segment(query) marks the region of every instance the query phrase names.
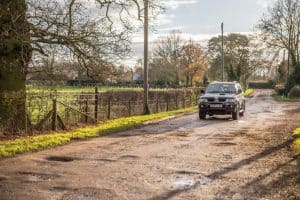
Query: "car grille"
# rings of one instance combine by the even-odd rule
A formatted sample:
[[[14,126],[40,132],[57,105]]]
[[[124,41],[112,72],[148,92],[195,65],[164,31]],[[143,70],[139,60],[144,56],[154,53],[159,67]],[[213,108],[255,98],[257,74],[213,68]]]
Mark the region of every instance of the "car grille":
[[[214,97],[210,97],[206,99],[210,102],[214,102],[215,98],[214,100]]]
[[[227,99],[223,97],[219,97],[218,100],[220,102],[225,102],[226,100]]]

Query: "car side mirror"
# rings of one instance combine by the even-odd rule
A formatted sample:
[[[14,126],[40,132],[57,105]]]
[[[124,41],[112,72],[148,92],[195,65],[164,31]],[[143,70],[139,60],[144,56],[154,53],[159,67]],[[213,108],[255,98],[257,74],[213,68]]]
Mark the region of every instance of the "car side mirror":
[[[242,89],[238,89],[238,94],[241,94],[242,93]]]
[[[201,92],[202,95],[205,94],[205,90],[202,89]]]

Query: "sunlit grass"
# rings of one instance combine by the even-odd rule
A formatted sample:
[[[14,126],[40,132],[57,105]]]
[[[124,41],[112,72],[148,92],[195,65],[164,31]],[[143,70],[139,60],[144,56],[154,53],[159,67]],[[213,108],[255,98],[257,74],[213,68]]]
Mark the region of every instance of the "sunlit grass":
[[[60,86],[62,85],[54,86],[37,86],[27,85],[26,88],[28,93],[40,93],[52,91],[55,92],[53,91],[60,93],[80,93],[82,92],[91,93],[95,92],[95,87],[74,86]],[[124,91],[133,90],[137,91],[142,90],[142,88],[134,87],[111,87],[101,86],[103,87],[98,87],[98,91],[100,92],[117,91]]]
[[[101,136],[122,131],[125,131],[137,127],[141,126],[144,122],[152,120],[161,119],[170,116],[174,115],[188,112],[196,110],[198,106],[194,106],[189,108],[178,110],[148,115],[128,117],[111,120],[101,123],[97,125],[78,129],[66,132],[61,132],[43,135],[22,138],[8,141],[4,141],[0,142],[0,158],[12,156],[19,153],[30,152],[53,147],[71,142],[72,140],[83,139]]]
[[[247,97],[251,95],[252,93],[253,95],[254,89],[248,89],[244,92],[244,96]]]
[[[95,87],[74,86],[64,86],[60,85],[56,86],[39,86],[27,85],[26,87],[27,93],[37,93],[37,94],[53,92],[68,94],[73,93],[79,93],[83,92],[88,93],[94,93],[95,91]],[[118,87],[100,86],[102,87],[98,87],[98,92],[104,92],[123,91],[141,91],[144,89],[141,87]],[[171,88],[150,88],[151,91],[163,91],[172,90]]]
[[[295,138],[294,142],[294,146],[296,150],[300,152],[300,128],[299,128],[295,130],[293,134],[294,138]]]
[[[300,102],[300,98],[291,98],[283,96],[280,96],[276,95],[275,98],[277,101],[282,102]]]

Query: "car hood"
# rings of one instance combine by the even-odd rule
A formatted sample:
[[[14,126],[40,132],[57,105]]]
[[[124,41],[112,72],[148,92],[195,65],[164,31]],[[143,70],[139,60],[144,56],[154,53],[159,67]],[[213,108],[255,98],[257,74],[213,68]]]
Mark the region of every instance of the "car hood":
[[[228,94],[213,93],[207,93],[203,95],[202,94],[201,98],[212,98],[210,97],[216,98],[220,97],[227,98],[234,98],[235,96],[235,94],[230,94],[226,93]]]

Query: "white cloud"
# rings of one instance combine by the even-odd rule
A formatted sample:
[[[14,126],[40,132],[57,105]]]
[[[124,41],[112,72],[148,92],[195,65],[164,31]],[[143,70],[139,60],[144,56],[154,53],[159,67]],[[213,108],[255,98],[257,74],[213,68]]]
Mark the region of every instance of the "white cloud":
[[[156,31],[159,32],[170,32],[175,30],[176,31],[182,31],[180,30],[184,29],[185,26],[171,26],[173,27],[160,28]]]
[[[164,6],[168,7],[166,8],[176,9],[180,6],[184,5],[195,4],[197,3],[197,0],[164,0],[163,2]]]
[[[198,34],[184,33],[180,33],[181,38],[185,40],[187,40],[191,39],[195,41],[206,41],[210,39],[219,35],[221,34]],[[158,39],[169,36],[171,34],[169,33],[161,33],[157,34],[150,34],[150,35],[149,39],[150,43],[155,43]],[[138,33],[140,34],[135,34],[133,38],[133,43],[143,43],[144,38],[142,33]],[[233,33],[237,33],[245,35],[250,35],[256,32],[235,32]],[[224,35],[228,35],[230,33],[224,33]]]
[[[276,1],[274,0],[256,0],[256,4],[264,8],[268,7],[270,5]]]
[[[170,15],[169,13],[169,15],[162,13],[160,14],[159,14],[155,20],[155,23],[159,26],[171,24],[175,18],[175,15],[173,14]]]

